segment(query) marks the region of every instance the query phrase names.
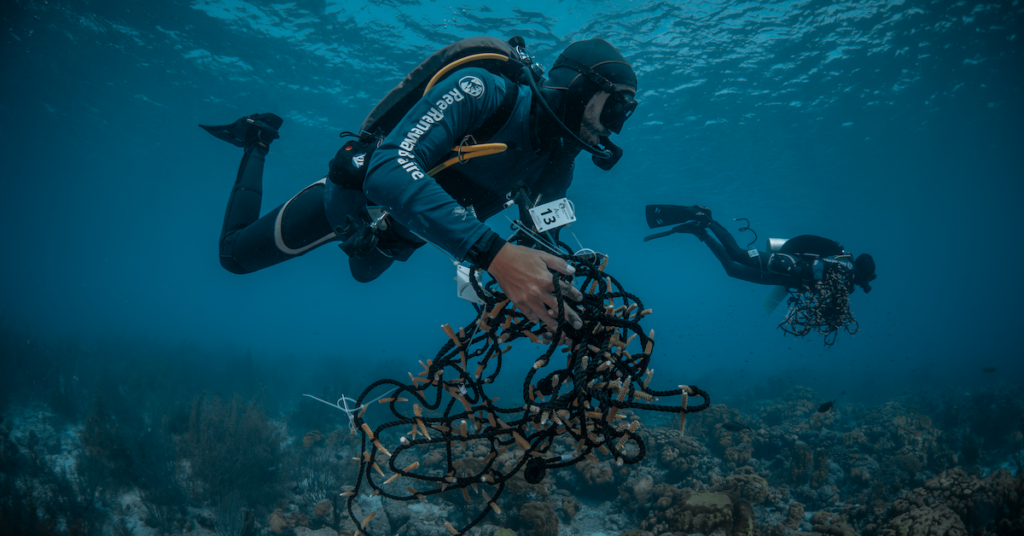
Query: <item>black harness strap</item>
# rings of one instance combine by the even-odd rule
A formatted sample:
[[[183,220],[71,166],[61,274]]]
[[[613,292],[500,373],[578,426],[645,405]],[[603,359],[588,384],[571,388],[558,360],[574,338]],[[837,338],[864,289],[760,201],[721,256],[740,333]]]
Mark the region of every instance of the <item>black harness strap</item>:
[[[477,143],[485,143],[499,131],[509,120],[514,109],[519,92],[519,88],[517,84],[506,78],[505,79],[506,91],[501,103],[496,111],[476,130],[471,134]]]

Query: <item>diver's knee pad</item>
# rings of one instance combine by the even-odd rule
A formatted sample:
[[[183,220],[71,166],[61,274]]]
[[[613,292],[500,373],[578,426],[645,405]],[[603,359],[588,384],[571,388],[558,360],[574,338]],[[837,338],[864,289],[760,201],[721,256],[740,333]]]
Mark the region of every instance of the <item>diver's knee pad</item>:
[[[274,226],[274,242],[279,251],[289,255],[300,255],[336,238],[326,214],[324,203],[324,184],[327,179],[322,179],[305,188],[284,204],[278,213]]]

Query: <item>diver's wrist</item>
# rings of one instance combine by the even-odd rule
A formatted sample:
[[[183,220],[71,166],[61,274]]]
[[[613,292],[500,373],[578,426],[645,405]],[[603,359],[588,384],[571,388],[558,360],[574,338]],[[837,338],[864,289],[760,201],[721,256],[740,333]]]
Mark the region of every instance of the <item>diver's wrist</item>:
[[[466,260],[478,266],[480,269],[487,270],[502,247],[506,244],[505,240],[489,229],[470,249],[466,255]]]

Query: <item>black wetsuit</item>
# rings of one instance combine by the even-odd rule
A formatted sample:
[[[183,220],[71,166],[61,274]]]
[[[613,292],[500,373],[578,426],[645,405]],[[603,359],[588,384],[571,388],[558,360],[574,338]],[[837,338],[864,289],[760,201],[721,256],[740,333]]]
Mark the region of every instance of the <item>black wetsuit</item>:
[[[691,231],[708,246],[721,263],[730,277],[759,284],[783,286],[790,289],[799,289],[809,282],[821,278],[825,270],[842,270],[852,292],[853,264],[841,245],[830,239],[812,235],[801,235],[786,241],[778,253],[763,252],[755,249],[747,250],[740,247],[732,235],[715,220],[708,225],[717,240],[713,239],[703,227]]]
[[[574,160],[580,149],[555,137],[542,135],[544,119],[532,106],[533,92],[525,86],[515,86],[514,107],[508,120],[487,142],[508,144],[508,151],[455,165],[432,178],[425,173],[451,155],[452,148],[496,114],[513,83],[478,67],[456,71],[429,91],[406,115],[369,158],[367,175],[361,190],[348,189],[324,177],[261,218],[262,178],[266,148],[247,147],[230,197],[220,239],[220,264],[233,273],[250,273],[303,254],[327,242],[346,240],[352,231],[349,221],[371,221],[367,206],[378,206],[389,212],[387,238],[369,254],[349,257],[353,278],[362,282],[374,280],[396,260],[403,261],[428,240],[460,260],[471,260],[485,269],[504,242],[482,222],[500,211],[517,182],[530,189],[532,197],[550,201],[564,197],[571,182]]]

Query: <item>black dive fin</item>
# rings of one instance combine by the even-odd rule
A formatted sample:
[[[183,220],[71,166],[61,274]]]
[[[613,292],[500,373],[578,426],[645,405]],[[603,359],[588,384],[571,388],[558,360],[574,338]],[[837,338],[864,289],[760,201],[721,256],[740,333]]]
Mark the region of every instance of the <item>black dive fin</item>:
[[[653,228],[682,223],[693,220],[698,220],[705,216],[710,220],[710,211],[703,207],[695,206],[659,205],[648,205],[646,208],[646,216],[649,227]]]
[[[267,144],[280,137],[278,131],[283,123],[283,119],[271,113],[255,114],[241,118],[230,124],[218,126],[198,125],[203,129],[218,138],[238,147],[245,147],[261,141]]]
[[[694,222],[689,222],[677,226],[668,231],[649,235],[644,238],[644,242],[678,233],[689,234],[693,234],[699,237],[703,241],[706,239],[702,237],[702,228]]]
[[[676,233],[677,232],[674,230],[654,234],[644,237],[643,241],[646,242],[651,240],[668,236]]]

